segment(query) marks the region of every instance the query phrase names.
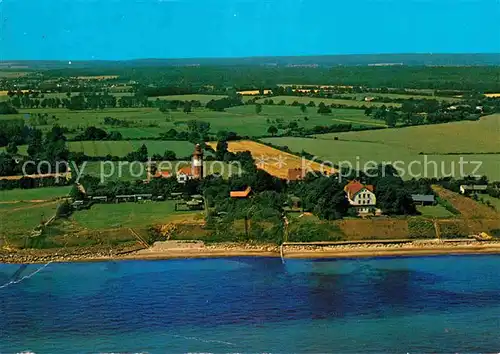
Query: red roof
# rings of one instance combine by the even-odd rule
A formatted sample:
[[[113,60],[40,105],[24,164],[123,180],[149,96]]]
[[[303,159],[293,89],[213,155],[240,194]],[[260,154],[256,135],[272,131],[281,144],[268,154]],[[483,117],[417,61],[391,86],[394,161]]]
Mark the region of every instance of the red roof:
[[[348,183],[344,188],[344,190],[348,195],[351,198],[360,191],[365,188],[373,193],[374,189],[373,185],[365,185],[360,182],[356,180],[353,180]]]
[[[244,191],[231,191],[230,193],[230,197],[233,198],[244,198],[248,197],[251,191],[251,187],[247,187]]]
[[[168,171],[157,171],[155,175],[155,177],[167,178],[171,176],[171,173]]]
[[[178,174],[192,175],[192,170],[190,166],[186,166],[181,168],[177,171],[177,175]]]

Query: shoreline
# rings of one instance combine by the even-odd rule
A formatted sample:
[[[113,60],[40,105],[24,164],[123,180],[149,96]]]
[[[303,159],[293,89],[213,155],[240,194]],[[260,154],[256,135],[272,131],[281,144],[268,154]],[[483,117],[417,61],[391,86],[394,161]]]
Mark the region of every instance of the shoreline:
[[[242,257],[268,257],[281,258],[280,246],[272,245],[224,244],[206,245],[202,242],[184,242],[168,241],[155,243],[155,245],[147,249],[113,254],[109,252],[65,253],[60,250],[56,252],[26,252],[0,253],[0,264],[31,264],[114,261],[129,260],[158,260],[181,259]],[[378,243],[374,242],[343,245],[286,245],[283,249],[283,259],[367,258],[386,257],[396,257],[456,255],[500,254],[500,241],[453,241],[422,240],[403,243]]]

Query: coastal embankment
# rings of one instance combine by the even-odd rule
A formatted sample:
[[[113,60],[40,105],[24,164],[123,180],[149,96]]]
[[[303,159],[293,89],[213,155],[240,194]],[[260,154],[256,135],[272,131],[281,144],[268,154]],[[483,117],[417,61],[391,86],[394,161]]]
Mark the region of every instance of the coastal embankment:
[[[152,247],[139,250],[124,250],[120,251],[91,249],[83,250],[48,250],[40,251],[26,250],[14,252],[0,252],[0,263],[23,263],[72,262],[120,260],[144,260],[190,258],[243,257],[272,257],[297,258],[343,258],[366,257],[409,256],[455,254],[500,254],[500,241],[480,241],[469,239],[447,240],[439,240],[398,240],[376,241],[346,242],[292,243],[281,246],[273,244],[252,244],[228,243],[206,244],[200,241],[166,241],[156,242]]]

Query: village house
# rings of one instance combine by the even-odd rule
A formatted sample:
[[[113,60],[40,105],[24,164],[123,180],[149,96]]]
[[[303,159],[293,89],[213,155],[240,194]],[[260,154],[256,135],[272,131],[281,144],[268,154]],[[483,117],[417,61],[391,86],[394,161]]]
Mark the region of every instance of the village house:
[[[355,208],[358,214],[366,214],[371,213],[375,210],[376,212],[376,198],[373,185],[365,185],[358,181],[354,180],[348,183],[344,188],[346,194],[349,202],[351,206]]]
[[[193,178],[192,169],[190,166],[186,166],[177,170],[176,175],[177,181],[180,183],[185,183],[189,180]]]
[[[485,193],[488,187],[487,185],[460,185],[460,192],[461,194],[478,193]]]

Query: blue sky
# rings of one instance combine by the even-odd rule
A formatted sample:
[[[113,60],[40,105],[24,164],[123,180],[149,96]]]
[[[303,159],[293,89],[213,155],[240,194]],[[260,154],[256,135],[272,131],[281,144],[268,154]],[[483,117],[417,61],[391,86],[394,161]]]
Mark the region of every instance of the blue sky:
[[[500,0],[249,0],[0,0],[0,60],[55,59],[68,60],[105,59],[220,57],[308,55],[335,54],[392,53],[455,53],[500,52],[500,31],[498,26],[500,15]]]

